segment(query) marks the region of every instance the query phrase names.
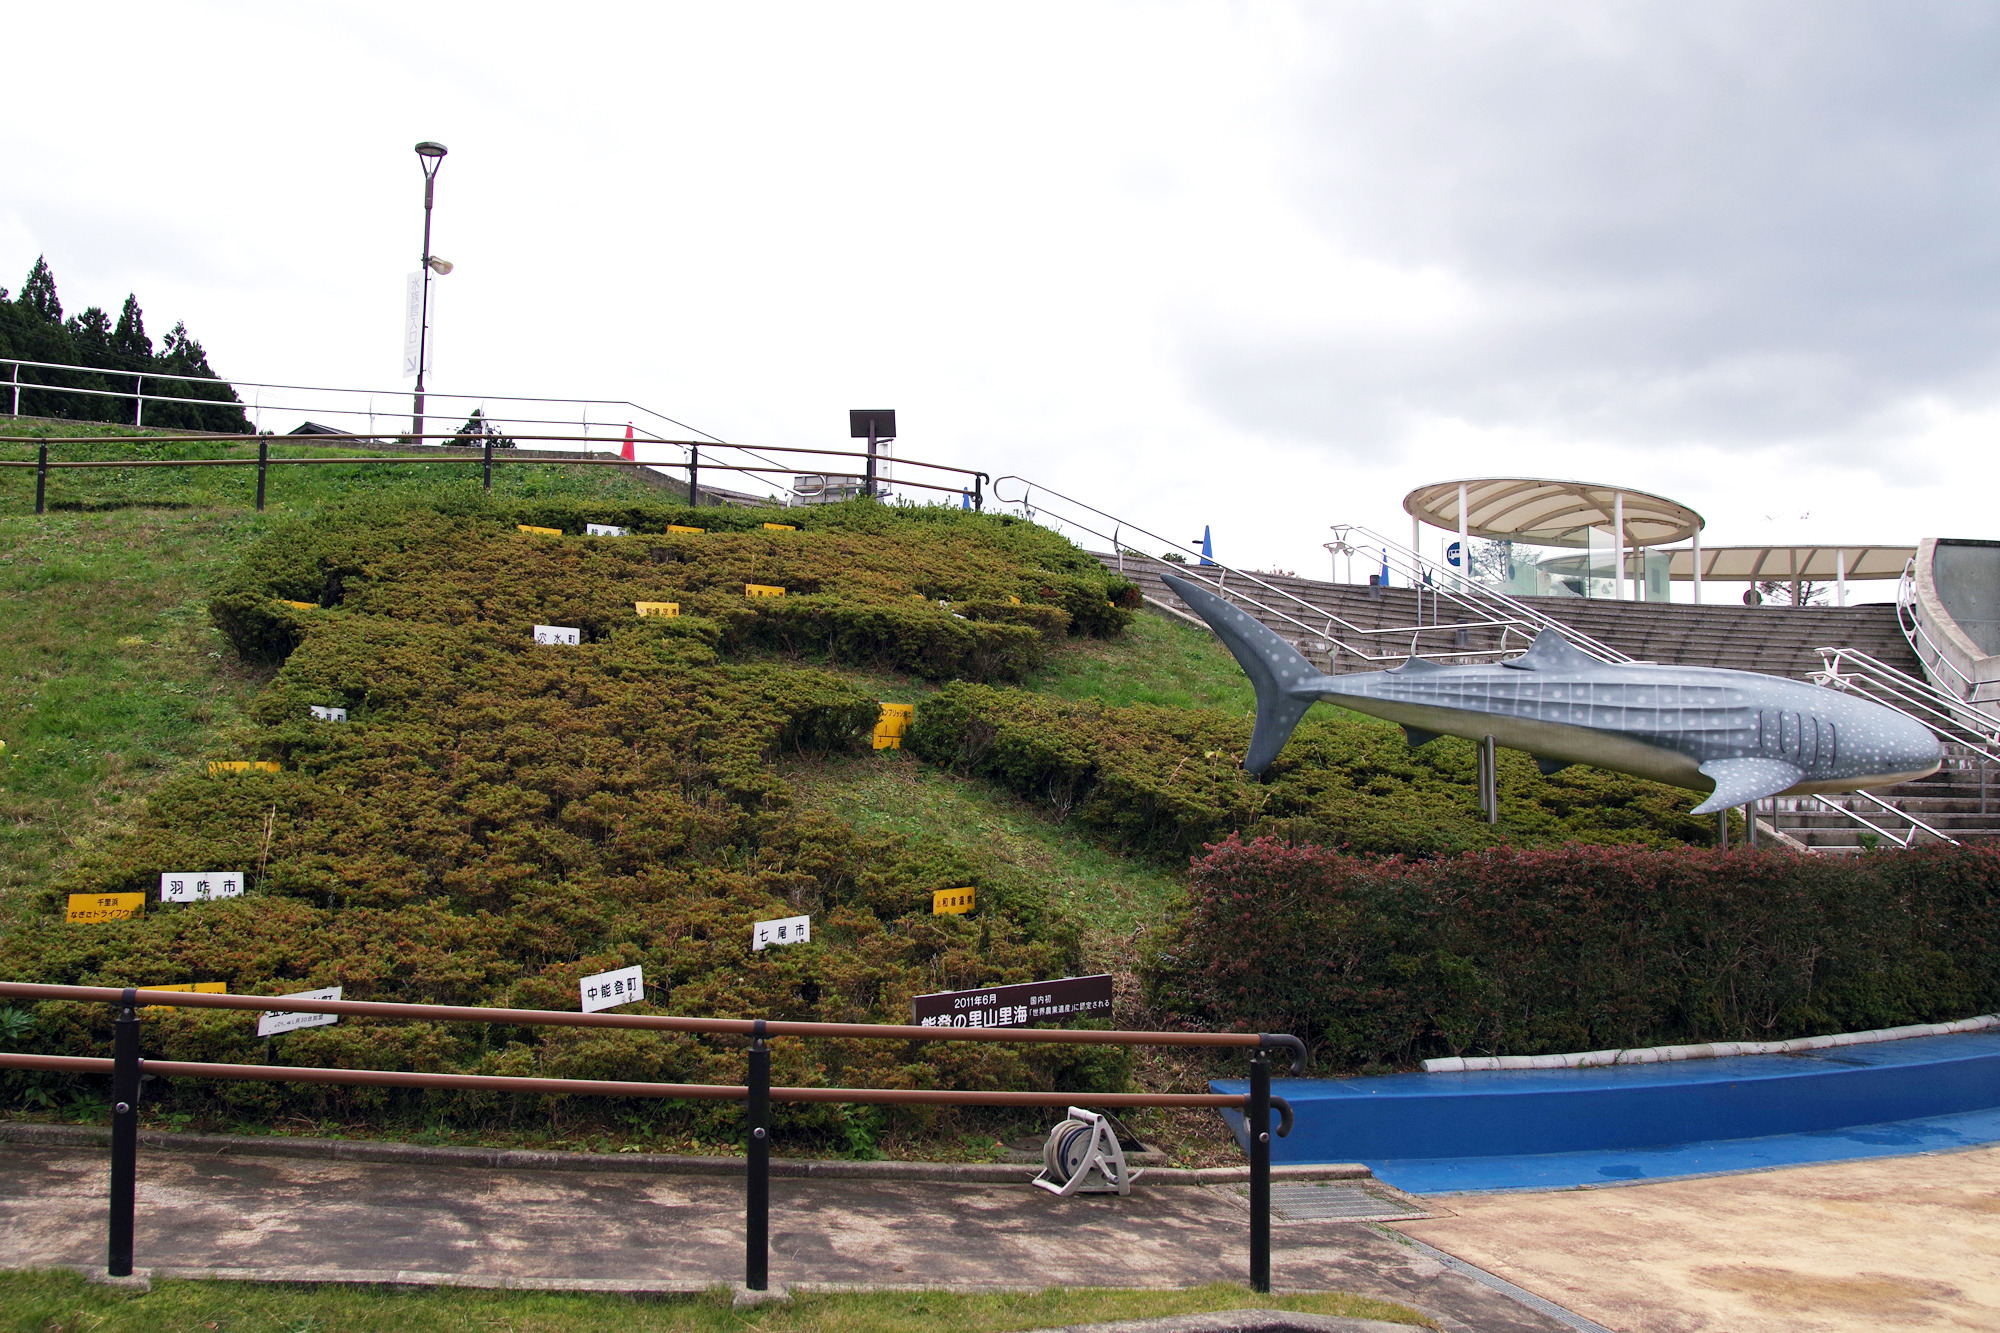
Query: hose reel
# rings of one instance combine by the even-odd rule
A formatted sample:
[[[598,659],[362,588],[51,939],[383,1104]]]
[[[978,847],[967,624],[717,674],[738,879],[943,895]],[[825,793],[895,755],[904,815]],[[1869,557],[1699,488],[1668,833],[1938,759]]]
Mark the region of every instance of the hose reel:
[[[1119,1141],[1118,1126],[1113,1117],[1070,1106],[1066,1118],[1052,1130],[1044,1146],[1044,1169],[1031,1183],[1060,1196],[1088,1193],[1129,1194],[1132,1182],[1144,1171],[1128,1169]]]

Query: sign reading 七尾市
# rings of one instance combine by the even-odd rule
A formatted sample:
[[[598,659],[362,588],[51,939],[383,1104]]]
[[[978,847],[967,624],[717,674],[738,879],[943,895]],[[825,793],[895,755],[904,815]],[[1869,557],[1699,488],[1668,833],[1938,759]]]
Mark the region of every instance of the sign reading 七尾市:
[[[976,889],[972,887],[959,887],[933,891],[933,914],[964,914],[973,911],[976,905]]]
[[[806,915],[753,923],[752,951],[761,951],[770,946],[810,942],[810,917]]]
[[[583,1012],[590,1013],[641,1000],[643,996],[643,975],[641,966],[635,965],[625,968],[581,978],[579,983]]]
[[[539,645],[566,645],[575,646],[580,644],[580,628],[536,624],[533,628],[533,641]]]
[[[256,1035],[263,1037],[277,1035],[308,1027],[331,1025],[338,1021],[338,1015],[304,1012],[268,1011],[259,1014]],[[290,994],[274,998],[336,1001],[342,999],[342,987],[336,986],[322,989]]]
[[[243,872],[210,871],[206,872],[167,872],[160,876],[160,899],[162,903],[189,903],[230,897],[241,896],[244,890],[245,877]]]
[[[66,923],[93,923],[141,917],[144,911],[145,895],[142,891],[126,893],[72,894],[67,896]]]
[[[1109,973],[957,992],[945,992],[914,996],[912,1003],[913,1021],[917,1026],[990,1028],[1031,1026],[1039,1021],[1091,1015],[1109,1016],[1112,1006],[1112,979]]]
[[[627,528],[620,526],[586,523],[586,535],[595,536],[608,536],[621,537],[627,535]]]

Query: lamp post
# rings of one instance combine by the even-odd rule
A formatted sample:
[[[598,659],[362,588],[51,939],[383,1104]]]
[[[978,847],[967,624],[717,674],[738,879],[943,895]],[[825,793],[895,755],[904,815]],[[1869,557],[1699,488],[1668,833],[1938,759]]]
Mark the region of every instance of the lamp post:
[[[413,436],[420,443],[424,434],[425,390],[424,372],[426,363],[428,323],[428,298],[433,262],[431,251],[431,224],[435,177],[447,150],[444,145],[429,140],[414,145],[425,177],[422,264],[422,294],[413,417]]]

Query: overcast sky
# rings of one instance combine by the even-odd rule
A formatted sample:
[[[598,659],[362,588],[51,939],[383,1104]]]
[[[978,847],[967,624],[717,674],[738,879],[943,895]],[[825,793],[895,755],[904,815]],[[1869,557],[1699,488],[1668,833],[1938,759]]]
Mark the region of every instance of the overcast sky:
[[[1657,490],[1705,513],[1705,543],[1908,542],[1926,535],[1996,537],[1994,432],[2000,421],[1999,7],[1962,0],[1223,4],[1032,3],[921,4],[43,5],[10,15],[9,114],[0,124],[0,282],[11,287],[46,252],[68,310],[138,292],[155,339],[184,318],[223,375],[400,392],[401,294],[421,241],[420,138],[445,142],[433,248],[458,266],[440,281],[434,390],[629,398],[733,441],[837,447],[850,406],[898,408],[904,453],[1033,478],[1177,539],[1213,524],[1219,557],[1323,574],[1329,523],[1365,522],[1408,540],[1400,497],[1417,483],[1463,476],[1548,474]]]

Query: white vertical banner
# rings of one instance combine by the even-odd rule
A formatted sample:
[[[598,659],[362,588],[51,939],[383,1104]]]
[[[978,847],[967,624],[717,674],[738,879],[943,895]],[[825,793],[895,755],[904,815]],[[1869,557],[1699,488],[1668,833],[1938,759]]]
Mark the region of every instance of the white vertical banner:
[[[412,378],[418,375],[418,359],[427,349],[423,337],[424,302],[423,291],[423,271],[410,272],[406,281],[406,304],[403,361],[403,378]]]

